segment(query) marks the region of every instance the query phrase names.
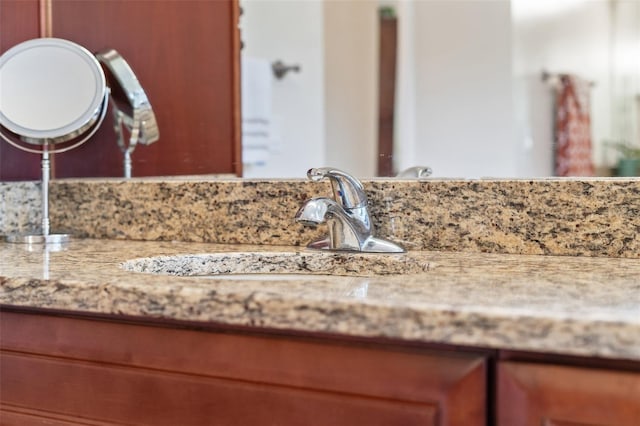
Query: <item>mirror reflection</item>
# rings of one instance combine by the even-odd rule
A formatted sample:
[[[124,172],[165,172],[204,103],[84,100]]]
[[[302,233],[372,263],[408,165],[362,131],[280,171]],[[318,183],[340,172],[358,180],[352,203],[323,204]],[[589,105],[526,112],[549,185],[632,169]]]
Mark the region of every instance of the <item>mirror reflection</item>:
[[[72,41],[93,53],[114,49],[126,59],[153,106],[153,114],[162,130],[159,142],[137,149],[131,160],[134,177],[152,176],[240,174],[239,53],[238,0],[203,1],[199,0],[160,1],[99,0],[93,1],[57,0],[1,0],[0,5],[0,55],[25,40],[50,37]],[[121,122],[119,128],[105,123],[92,138],[91,142],[63,155],[51,155],[51,169],[53,178],[100,177],[123,177],[123,153],[117,142],[122,131],[124,141],[151,142],[158,136],[146,124],[151,116],[148,107],[137,117],[131,113],[128,98],[123,102],[111,103],[121,114],[113,108],[106,113]],[[38,178],[38,160],[21,153],[7,144],[0,144],[0,180],[32,180]],[[139,92],[134,89],[133,106],[144,106]],[[141,126],[136,126],[136,118],[141,118]],[[133,82],[132,78],[120,82]]]
[[[42,1],[50,9],[42,17],[31,1],[9,0],[0,2],[0,53],[29,38],[54,37],[71,40],[95,53],[114,47],[132,66],[153,103],[153,117],[162,127],[162,143],[147,146],[132,158],[134,176],[208,175],[258,177],[302,177],[308,168],[330,165],[359,177],[391,176],[416,166],[429,168],[435,178],[639,175],[640,148],[640,1],[631,0],[264,0],[107,1],[79,2],[71,0]],[[91,143],[51,159],[53,177],[123,176],[123,153],[117,142],[136,132],[130,116],[112,111],[120,120],[120,134],[111,126],[102,125]],[[0,181],[38,178],[38,162],[0,143]],[[158,136],[142,125],[137,142],[151,143]]]
[[[244,177],[299,177],[305,167],[330,164],[359,176],[389,175],[419,164],[433,168],[433,177],[512,177],[636,175],[636,170],[624,168],[624,161],[638,162],[640,142],[640,2],[633,0],[585,0],[423,1],[363,0],[325,1],[239,0],[243,11],[240,20],[242,43],[242,110]],[[272,66],[275,61],[297,69],[275,78]]]
[[[148,145],[159,140],[159,130],[153,110],[145,92],[127,61],[114,49],[107,49],[96,54],[106,73],[112,90],[114,127],[117,135],[117,143],[124,157],[123,164],[124,178],[132,178],[132,155],[138,143]]]

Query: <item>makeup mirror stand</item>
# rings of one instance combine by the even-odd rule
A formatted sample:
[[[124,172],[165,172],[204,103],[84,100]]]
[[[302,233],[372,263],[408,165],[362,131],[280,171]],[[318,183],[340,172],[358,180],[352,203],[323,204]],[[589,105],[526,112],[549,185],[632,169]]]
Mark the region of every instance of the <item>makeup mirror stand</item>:
[[[105,117],[111,92],[106,83],[106,77],[96,57],[85,48],[71,41],[57,38],[37,38],[17,44],[0,55],[0,85],[3,89],[0,105],[0,138],[20,150],[41,155],[42,227],[41,234],[7,236],[7,241],[32,245],[44,245],[46,249],[53,250],[69,240],[69,234],[50,234],[49,203],[50,155],[65,152],[81,145],[90,139],[101,125]]]
[[[124,156],[123,166],[124,168],[124,178],[132,178],[132,159],[131,157],[136,147],[138,142],[141,138],[141,125],[140,120],[132,118],[114,106],[113,108],[114,114],[114,129],[117,135],[117,142],[120,149]],[[125,128],[129,133],[128,145],[125,141]]]
[[[50,169],[49,147],[47,142],[43,147],[41,165],[42,177],[41,182],[42,204],[42,235],[36,236],[31,235],[23,236],[23,239],[27,242],[35,237],[44,240],[45,243],[59,243],[66,242],[69,238],[68,234],[50,234],[49,203],[49,191]],[[36,241],[40,243],[44,241]]]
[[[101,111],[99,117],[86,134],[78,141],[70,141],[70,145],[57,148],[47,139],[42,140],[41,149],[28,148],[13,140],[0,129],[0,137],[14,147],[23,151],[42,155],[41,164],[41,170],[42,222],[42,234],[12,235],[6,237],[7,241],[13,243],[59,245],[68,242],[71,237],[67,234],[50,234],[49,203],[50,161],[50,154],[65,152],[80,146],[92,137],[99,128],[103,121],[106,114],[110,92],[109,88],[105,88],[105,94],[102,102]],[[54,146],[54,149],[50,149],[50,146]]]

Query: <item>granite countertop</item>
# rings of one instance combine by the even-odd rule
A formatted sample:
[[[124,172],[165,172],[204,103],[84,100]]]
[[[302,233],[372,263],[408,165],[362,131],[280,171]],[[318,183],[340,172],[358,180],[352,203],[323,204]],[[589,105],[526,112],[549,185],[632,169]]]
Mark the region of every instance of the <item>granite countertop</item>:
[[[103,314],[126,315],[278,329],[385,338],[621,359],[640,360],[640,259],[569,257],[416,251],[387,260],[394,263],[402,262],[412,273],[403,275],[382,275],[388,268],[379,257],[367,258],[362,270],[346,268],[349,276],[298,276],[279,279],[229,279],[175,276],[125,271],[121,265],[130,259],[164,255],[250,251],[268,252],[270,256],[298,252],[298,256],[311,256],[303,264],[319,272],[327,266],[312,267],[317,260],[358,265],[363,260],[343,255],[323,254],[324,260],[299,247],[261,245],[257,246],[198,243],[97,240],[73,240],[63,251],[44,252],[41,248],[29,249],[23,245],[0,243],[0,304]]]

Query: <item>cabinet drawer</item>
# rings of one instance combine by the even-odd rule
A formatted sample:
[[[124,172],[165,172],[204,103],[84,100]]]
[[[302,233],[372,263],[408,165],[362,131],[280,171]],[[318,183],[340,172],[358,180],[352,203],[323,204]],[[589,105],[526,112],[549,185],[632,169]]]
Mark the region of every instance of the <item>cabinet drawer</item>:
[[[640,426],[640,373],[599,369],[514,362],[501,362],[498,367],[498,426],[536,425],[563,426],[573,425],[605,426]]]
[[[307,389],[223,379],[92,363],[4,353],[0,358],[2,369],[2,402],[9,407],[34,407],[45,417],[61,413],[81,419],[92,419],[109,423],[165,426],[186,425],[230,425],[289,424],[293,425],[314,424],[365,424],[370,425],[409,424],[434,425],[438,409],[434,404],[399,401]]]
[[[476,354],[406,348],[387,345],[346,343],[327,339],[315,339],[193,330],[71,318],[4,312],[0,324],[0,345],[2,360],[0,403],[13,410],[24,409],[100,422],[164,425],[235,424],[311,424],[352,425],[356,424],[447,425],[484,425],[486,421],[486,359]]]

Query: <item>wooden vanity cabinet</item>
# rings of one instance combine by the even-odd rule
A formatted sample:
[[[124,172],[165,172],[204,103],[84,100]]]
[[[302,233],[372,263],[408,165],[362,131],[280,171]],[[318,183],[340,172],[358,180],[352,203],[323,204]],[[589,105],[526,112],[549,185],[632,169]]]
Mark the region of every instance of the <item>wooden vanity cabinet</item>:
[[[0,311],[0,425],[104,425],[108,424],[165,425],[423,425],[573,426],[640,426],[640,365],[636,363],[607,362],[603,364],[586,358],[574,359],[499,351],[436,350],[402,344],[371,343],[340,338],[256,333],[241,329],[197,328],[195,324],[155,323],[5,310]]]
[[[168,324],[155,325],[5,311],[0,312],[0,425],[102,425],[106,424],[171,425],[457,425],[465,426],[484,425],[487,421],[487,362],[485,357],[473,353],[425,350],[418,348],[297,337],[190,329]]]
[[[497,426],[640,426],[640,373],[631,371],[618,371],[605,369],[558,365],[550,365],[508,361],[499,363],[497,370]]]

